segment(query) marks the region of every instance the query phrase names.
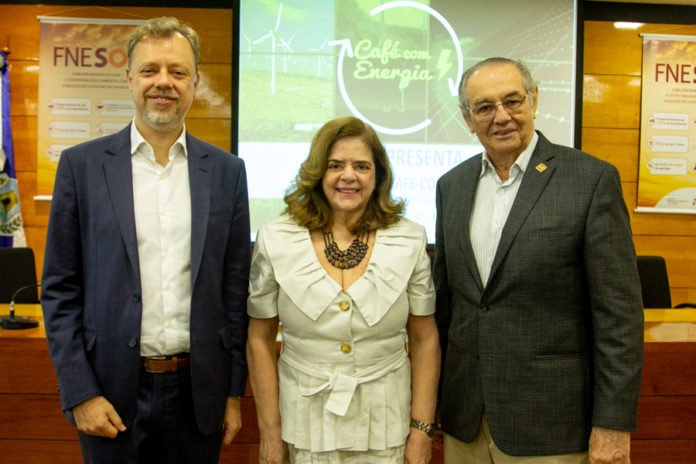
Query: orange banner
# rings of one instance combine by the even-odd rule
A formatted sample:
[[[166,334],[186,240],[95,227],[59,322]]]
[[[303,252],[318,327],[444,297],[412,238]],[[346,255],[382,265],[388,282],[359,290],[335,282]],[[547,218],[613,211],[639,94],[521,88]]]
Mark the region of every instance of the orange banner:
[[[125,73],[127,66],[127,43],[129,35],[143,20],[127,20],[40,17],[40,55],[39,96],[37,146],[37,194],[42,195],[51,195],[58,160],[63,150],[82,142],[119,131],[133,118],[134,106],[128,90]]]
[[[638,194],[636,211],[644,212],[685,213],[696,214],[696,37],[687,36],[654,35],[644,34],[643,40],[642,101]]]

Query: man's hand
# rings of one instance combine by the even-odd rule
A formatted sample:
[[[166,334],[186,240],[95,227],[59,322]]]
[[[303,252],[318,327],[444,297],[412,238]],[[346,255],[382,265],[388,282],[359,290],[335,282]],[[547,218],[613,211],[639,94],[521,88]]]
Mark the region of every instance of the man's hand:
[[[85,401],[72,408],[73,415],[77,426],[80,431],[86,434],[111,438],[115,438],[119,432],[124,432],[126,429],[120,417],[110,402],[106,400],[103,396],[96,396]]]
[[[227,399],[223,425],[224,429],[223,444],[228,446],[241,428],[242,424],[240,398],[229,396]]]
[[[589,442],[589,456],[590,464],[630,464],[630,432],[611,430],[593,426]]]

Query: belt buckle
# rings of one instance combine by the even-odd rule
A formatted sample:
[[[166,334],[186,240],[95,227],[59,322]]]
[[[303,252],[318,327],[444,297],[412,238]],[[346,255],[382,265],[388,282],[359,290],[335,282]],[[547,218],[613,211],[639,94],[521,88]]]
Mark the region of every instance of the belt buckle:
[[[176,372],[181,369],[188,367],[190,364],[188,353],[182,355],[178,354],[174,355],[161,355],[142,358],[142,365],[146,372],[151,373],[163,373]]]
[[[144,359],[143,365],[146,372],[158,374],[159,373],[175,372],[177,369],[177,363],[176,359],[165,356],[152,356]]]

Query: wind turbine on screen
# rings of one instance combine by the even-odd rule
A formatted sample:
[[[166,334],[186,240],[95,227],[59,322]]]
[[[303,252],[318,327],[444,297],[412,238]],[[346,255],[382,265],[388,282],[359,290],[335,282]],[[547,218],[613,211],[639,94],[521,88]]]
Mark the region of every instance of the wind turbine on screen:
[[[317,53],[317,78],[321,78],[321,72],[322,62],[324,58],[322,55],[322,51],[325,47],[328,42],[328,39],[324,39],[324,40],[322,44],[319,48],[316,48],[310,50]]]
[[[275,65],[276,41],[278,41],[280,46],[284,47],[291,53],[293,52],[290,46],[290,43],[294,37],[294,36],[288,41],[279,36],[278,31],[282,15],[283,6],[283,2],[280,2],[274,29],[269,30],[268,34],[265,35],[251,43],[256,44],[263,42],[269,38],[271,42],[271,88],[270,90],[271,94],[275,93]]]
[[[242,34],[244,38],[247,43],[247,47],[248,47],[247,53],[251,53],[251,48],[252,42],[250,38],[245,34],[244,33]]]
[[[287,52],[283,55],[283,72],[286,73],[287,71],[287,62],[288,54],[290,54],[294,53],[294,52],[290,46],[290,44],[294,38],[293,34],[288,41],[286,41],[282,38],[279,37],[280,45],[286,48]]]

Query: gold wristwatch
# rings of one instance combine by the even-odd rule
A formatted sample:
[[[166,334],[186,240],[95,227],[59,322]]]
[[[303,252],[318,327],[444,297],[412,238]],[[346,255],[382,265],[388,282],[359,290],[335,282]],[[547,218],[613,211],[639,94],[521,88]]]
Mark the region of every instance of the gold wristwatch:
[[[436,423],[425,423],[412,418],[410,423],[410,427],[420,430],[426,433],[429,438],[433,438],[436,432]]]

